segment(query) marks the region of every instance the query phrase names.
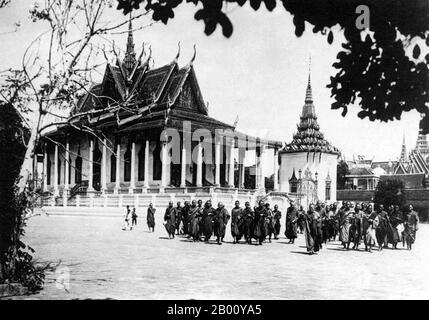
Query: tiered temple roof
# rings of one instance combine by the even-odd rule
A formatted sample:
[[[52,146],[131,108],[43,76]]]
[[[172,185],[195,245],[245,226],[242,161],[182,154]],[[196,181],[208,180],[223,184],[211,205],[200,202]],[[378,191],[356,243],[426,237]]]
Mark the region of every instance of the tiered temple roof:
[[[309,75],[305,98],[305,101],[300,118],[300,122],[297,126],[297,131],[293,136],[292,142],[286,145],[282,152],[287,152],[291,153],[298,152],[320,152],[340,155],[340,151],[326,140],[325,141],[324,136],[317,121],[317,118],[313,101],[310,74]]]
[[[256,140],[269,146],[282,147],[282,142],[254,137],[236,131],[234,126],[208,116],[208,109],[203,99],[193,66],[196,55],[195,46],[193,56],[189,63],[183,67],[179,67],[178,60],[180,53],[180,45],[176,56],[171,63],[154,69],[150,68],[151,52],[147,57],[143,51],[137,58],[134,48],[132,29],[130,21],[125,57],[121,60],[116,53],[116,60],[114,64],[107,64],[102,82],[92,86],[71,111],[71,123],[83,122],[98,130],[106,130],[110,133],[126,133],[136,131],[169,128],[183,129],[183,122],[191,120],[191,131],[200,128],[212,130],[219,129],[227,130],[225,136],[232,132],[234,137],[241,139]],[[59,125],[57,131],[53,134],[60,134],[73,129],[73,126],[66,125]]]

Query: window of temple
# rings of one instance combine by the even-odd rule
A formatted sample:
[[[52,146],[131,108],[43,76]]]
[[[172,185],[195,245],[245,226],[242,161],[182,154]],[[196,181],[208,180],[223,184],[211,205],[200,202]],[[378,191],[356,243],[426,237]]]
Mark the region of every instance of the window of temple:
[[[293,193],[297,193],[298,191],[298,179],[296,177],[295,173],[295,169],[293,169],[293,173],[290,179],[289,180],[290,188],[290,192]]]
[[[140,181],[144,181],[145,179],[144,175],[145,159],[145,145],[143,144],[140,149],[140,150],[138,154],[138,180]]]
[[[128,182],[131,178],[131,144],[129,143],[127,147],[127,149],[124,155],[124,181]]]

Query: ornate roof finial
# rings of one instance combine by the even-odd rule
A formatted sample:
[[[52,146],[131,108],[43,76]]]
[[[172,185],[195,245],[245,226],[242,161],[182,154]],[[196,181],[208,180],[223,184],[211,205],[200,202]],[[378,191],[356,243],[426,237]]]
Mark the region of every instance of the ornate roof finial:
[[[309,66],[308,81],[307,86],[305,99],[305,103],[312,103],[313,101],[312,93],[311,82],[311,55],[309,58]]]
[[[177,62],[180,55],[180,49],[181,51],[180,42],[179,40],[178,45],[178,51],[176,56],[174,60],[174,62]]]
[[[128,31],[128,35],[126,51],[124,60],[124,64],[127,70],[132,70],[136,62],[136,55],[134,49],[134,45],[132,27],[132,18],[130,13],[130,17]]]
[[[400,156],[399,161],[404,162],[408,161],[407,160],[406,144],[405,141],[405,129],[403,132],[403,140],[402,145],[401,152]]]
[[[192,64],[195,60],[196,56],[196,45],[195,44],[193,45],[194,53],[190,63]]]

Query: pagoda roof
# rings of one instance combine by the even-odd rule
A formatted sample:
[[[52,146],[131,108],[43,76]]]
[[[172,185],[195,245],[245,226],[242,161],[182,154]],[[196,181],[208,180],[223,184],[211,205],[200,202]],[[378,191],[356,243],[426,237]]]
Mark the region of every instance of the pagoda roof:
[[[234,126],[215,119],[209,116],[197,79],[193,64],[196,55],[195,46],[193,56],[187,65],[180,67],[177,63],[181,48],[172,62],[156,68],[150,68],[151,52],[143,62],[144,51],[136,58],[130,24],[127,47],[124,59],[121,61],[117,55],[115,64],[107,63],[102,81],[91,86],[71,110],[68,123],[57,124],[55,131],[49,134],[60,135],[75,130],[75,124],[82,123],[97,130],[109,130],[109,132],[121,134],[155,128],[160,129],[171,127],[183,130],[183,121],[191,121],[192,130],[199,128],[205,128],[211,130],[220,129],[225,131],[222,135],[230,137],[257,142],[276,148],[282,148],[282,142],[255,137],[236,131]]]
[[[340,151],[326,140],[323,134],[320,130],[320,127],[318,123],[312,96],[311,80],[309,74],[305,98],[305,101],[300,118],[300,122],[297,126],[297,131],[293,136],[293,140],[284,147],[281,151],[283,153],[310,152],[330,153],[331,154],[340,155]]]

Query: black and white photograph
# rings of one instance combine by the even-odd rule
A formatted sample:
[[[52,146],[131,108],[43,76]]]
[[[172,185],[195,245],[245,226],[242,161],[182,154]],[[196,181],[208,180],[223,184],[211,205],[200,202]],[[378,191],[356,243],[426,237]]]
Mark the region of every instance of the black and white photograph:
[[[219,317],[266,315],[265,300],[429,300],[429,0],[0,0],[0,300],[112,300],[193,301],[193,307],[173,303],[159,311],[166,319],[198,318],[208,313]],[[197,301],[220,301],[205,310]],[[263,302],[239,304],[241,300]]]

